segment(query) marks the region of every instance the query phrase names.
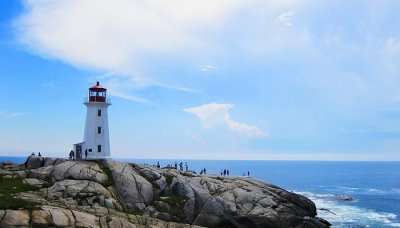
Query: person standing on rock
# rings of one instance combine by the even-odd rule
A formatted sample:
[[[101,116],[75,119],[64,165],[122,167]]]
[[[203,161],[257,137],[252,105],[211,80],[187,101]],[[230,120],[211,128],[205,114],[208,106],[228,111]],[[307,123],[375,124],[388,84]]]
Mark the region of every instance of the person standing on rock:
[[[160,168],[160,164],[161,163],[157,162],[157,168]]]
[[[250,176],[250,171],[247,172],[248,176]]]
[[[227,169],[227,176],[229,176],[229,169]]]
[[[38,156],[41,157],[41,153],[39,151]]]
[[[85,152],[85,159],[87,159],[88,153],[86,149]]]
[[[185,167],[186,173],[188,170],[188,165],[186,161],[185,163]]]

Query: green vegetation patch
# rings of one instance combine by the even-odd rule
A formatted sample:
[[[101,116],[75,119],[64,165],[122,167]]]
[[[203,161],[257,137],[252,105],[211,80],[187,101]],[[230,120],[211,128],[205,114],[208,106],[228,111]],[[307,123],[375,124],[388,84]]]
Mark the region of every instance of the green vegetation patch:
[[[167,175],[165,176],[167,184],[170,185],[172,184],[174,176],[170,175]]]
[[[165,194],[161,196],[159,200],[166,203],[170,206],[170,210],[169,211],[165,211],[165,209],[156,207],[156,209],[160,211],[161,212],[166,212],[173,216],[175,218],[176,222],[182,222],[185,220],[184,211],[184,207],[186,202],[186,198],[178,195],[172,194]]]
[[[107,186],[109,186],[114,185],[114,181],[113,177],[112,172],[108,166],[104,165],[102,160],[101,160],[97,162],[99,166],[103,171],[105,174],[106,176],[107,174],[108,179],[107,183],[104,184]]]
[[[126,209],[126,211],[128,214],[137,215],[143,215],[144,213],[142,210],[138,209]]]
[[[20,208],[31,209],[35,207],[36,203],[30,202],[22,199],[16,198],[16,194],[22,192],[33,191],[38,190],[38,188],[27,184],[23,183],[22,178],[7,178],[3,176],[0,175],[0,209],[18,209]]]

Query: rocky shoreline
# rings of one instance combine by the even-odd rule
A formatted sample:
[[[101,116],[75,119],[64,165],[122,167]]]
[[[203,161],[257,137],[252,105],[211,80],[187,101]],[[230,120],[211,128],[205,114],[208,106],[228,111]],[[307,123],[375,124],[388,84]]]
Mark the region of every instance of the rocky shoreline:
[[[123,163],[112,160],[76,161],[31,156],[23,165],[0,163],[0,227],[99,227],[103,228],[126,227],[287,227],[329,227],[330,223],[317,217],[317,211],[313,202],[305,197],[285,190],[277,186],[247,177],[223,177],[208,175],[199,175],[170,168],[157,168],[153,166]]]

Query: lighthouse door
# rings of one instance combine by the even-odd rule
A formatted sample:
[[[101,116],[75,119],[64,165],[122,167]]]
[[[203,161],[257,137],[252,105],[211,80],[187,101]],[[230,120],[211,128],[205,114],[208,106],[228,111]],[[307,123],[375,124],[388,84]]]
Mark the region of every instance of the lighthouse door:
[[[82,156],[82,146],[81,144],[77,144],[75,150],[75,159],[77,160],[81,160]]]

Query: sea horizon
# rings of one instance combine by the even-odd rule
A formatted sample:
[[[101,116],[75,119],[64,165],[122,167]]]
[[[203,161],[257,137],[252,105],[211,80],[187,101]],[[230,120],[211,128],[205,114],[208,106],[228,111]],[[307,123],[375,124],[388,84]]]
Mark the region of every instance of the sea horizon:
[[[182,161],[186,160],[203,161],[271,161],[296,162],[386,162],[390,163],[395,162],[400,162],[400,160],[306,160],[308,159],[303,160],[281,159],[212,159],[202,158],[204,159],[196,158],[161,158],[163,157],[157,158],[140,158],[130,157],[132,158],[124,157],[111,157],[107,159],[124,160],[128,160],[132,159],[137,160],[161,160]],[[5,158],[5,157],[16,158],[26,158],[30,155],[23,156],[25,155],[12,156],[0,155],[0,157]],[[44,157],[59,158],[63,158],[68,159],[68,157],[66,156],[42,156]]]

